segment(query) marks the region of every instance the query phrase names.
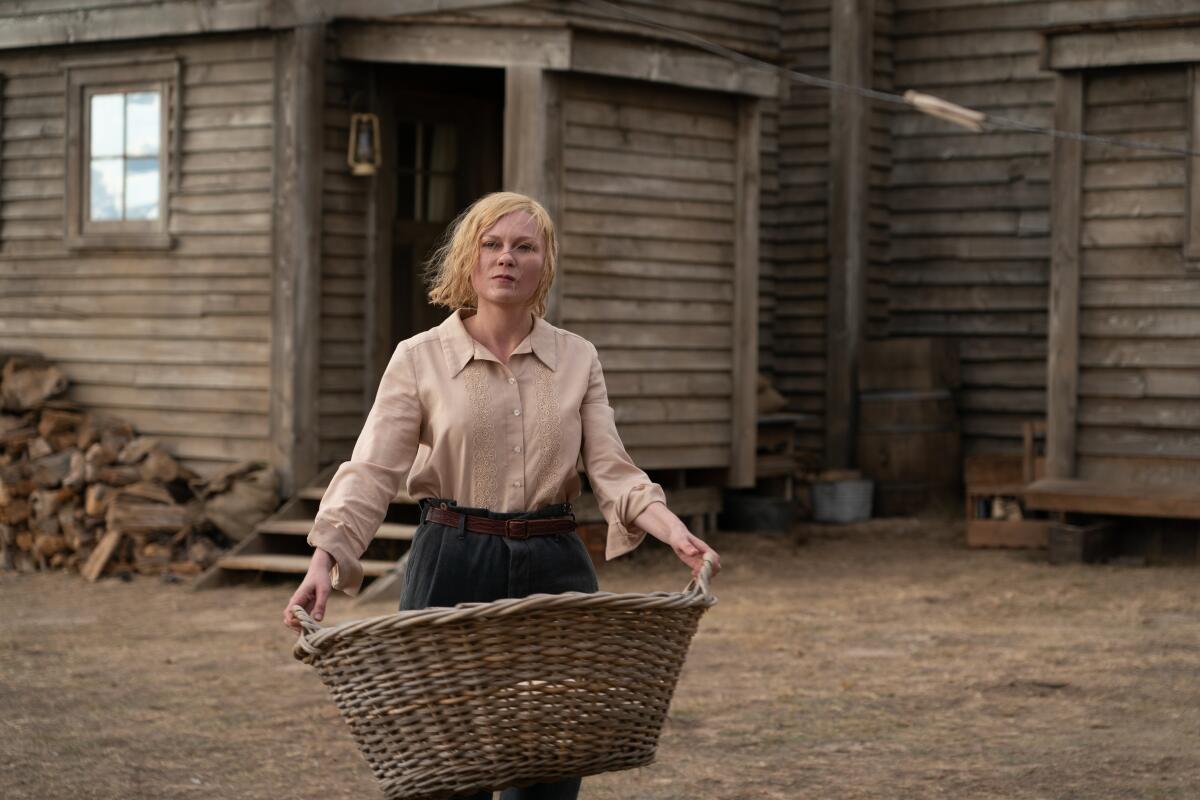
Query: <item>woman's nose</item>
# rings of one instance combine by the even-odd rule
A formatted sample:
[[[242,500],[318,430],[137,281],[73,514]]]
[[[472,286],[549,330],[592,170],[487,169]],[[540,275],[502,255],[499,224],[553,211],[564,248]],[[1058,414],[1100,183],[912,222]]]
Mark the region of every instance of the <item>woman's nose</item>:
[[[500,252],[498,259],[501,263],[513,264],[515,263],[515,259],[510,249]]]

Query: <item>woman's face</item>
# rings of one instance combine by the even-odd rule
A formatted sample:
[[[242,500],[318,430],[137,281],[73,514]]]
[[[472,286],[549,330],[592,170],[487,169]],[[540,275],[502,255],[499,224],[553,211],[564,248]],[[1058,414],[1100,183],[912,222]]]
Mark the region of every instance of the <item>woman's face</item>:
[[[545,250],[543,238],[530,215],[522,211],[516,211],[503,216],[492,226],[484,231],[479,242],[479,256],[472,274],[472,283],[480,308],[485,304],[529,306],[541,281],[544,264]]]

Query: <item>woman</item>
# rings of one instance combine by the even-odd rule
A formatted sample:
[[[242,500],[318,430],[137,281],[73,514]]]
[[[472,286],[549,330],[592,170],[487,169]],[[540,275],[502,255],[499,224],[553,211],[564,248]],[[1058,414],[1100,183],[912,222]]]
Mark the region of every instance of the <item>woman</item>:
[[[596,576],[587,551],[575,533],[569,502],[581,492],[576,465],[580,455],[609,530],[606,551],[610,559],[636,548],[647,532],[669,545],[696,574],[707,552],[717,555],[666,508],[663,490],[633,464],[618,437],[595,347],[581,337],[551,326],[542,318],[558,262],[554,226],[542,205],[516,193],[496,193],[480,199],[459,217],[432,262],[430,301],[455,310],[444,323],[397,345],[350,460],[341,465],[325,493],[308,540],[315,549],[307,574],[285,609],[285,624],[299,629],[289,609],[298,603],[320,621],[332,587],[354,595],[363,580],[359,560],[400,488],[421,501],[422,515],[408,563],[401,610],[548,593],[597,590]],[[577,797],[579,779],[503,792],[503,800]]]

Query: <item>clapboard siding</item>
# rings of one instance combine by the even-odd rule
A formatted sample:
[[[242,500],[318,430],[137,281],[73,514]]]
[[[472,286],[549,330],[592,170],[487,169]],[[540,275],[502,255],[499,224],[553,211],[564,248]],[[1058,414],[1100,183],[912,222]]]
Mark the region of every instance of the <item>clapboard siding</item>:
[[[806,461],[819,463],[824,457],[824,433],[826,353],[825,334],[828,260],[829,100],[828,92],[789,82],[779,115],[779,231],[775,245],[774,281],[776,296],[773,317],[774,383],[789,400],[789,410],[805,414],[796,443]],[[828,0],[786,0],[782,4],[782,51],[784,64],[799,71],[827,78],[829,74],[830,20]]]
[[[351,175],[346,164],[351,99],[366,89],[366,70],[352,62],[330,60],[326,65],[323,180],[322,255],[319,374],[336,376],[336,380],[321,380],[318,402],[320,440],[319,459],[322,465],[349,458],[364,419],[365,351],[365,283],[368,240],[368,209],[371,180]]]
[[[1183,156],[1088,144],[1083,153],[1084,172],[1126,175],[1118,196],[1101,184],[1085,185],[1081,196],[1080,381],[1077,414],[1077,471],[1081,477],[1144,483],[1169,482],[1200,477],[1200,388],[1195,377],[1200,373],[1200,286],[1175,255],[1182,252],[1185,204],[1181,190],[1187,165]],[[1092,71],[1085,80],[1084,131],[1138,139],[1153,133],[1159,141],[1186,142],[1187,68],[1180,66]],[[1152,164],[1152,172],[1129,169]],[[1137,202],[1140,197],[1152,199],[1147,207]]]
[[[740,51],[773,60],[777,57],[780,38],[780,17],[779,0],[615,0],[612,5],[621,7],[637,17],[687,33],[697,35]],[[543,0],[475,11],[471,14],[497,20],[526,21],[553,17],[569,19],[600,29],[654,36],[662,35],[660,30],[623,16],[619,12],[604,10],[579,3],[564,3]]]
[[[889,192],[892,251],[889,329],[890,335],[952,337],[959,342],[964,385],[958,399],[967,450],[1017,449],[1023,419],[1044,416],[1048,272],[1049,140],[1031,135],[1003,133],[982,136],[900,107],[893,113],[891,129],[894,165]],[[926,91],[993,113],[1049,125],[1053,115],[1053,76],[1038,69],[1039,26],[1045,23],[1048,3],[997,4],[976,0],[897,0],[893,37],[896,87]]]
[[[563,273],[562,325],[590,339],[599,348],[622,437],[636,461],[646,467],[721,467],[730,464],[734,209],[737,121],[735,102],[728,96],[624,82],[570,78],[564,89],[564,192],[560,223]]]
[[[868,233],[867,296],[866,301],[867,335],[872,338],[884,338],[888,335],[891,259],[891,219],[888,197],[892,160],[890,128],[893,108],[891,104],[874,102],[871,111],[869,152],[870,161],[867,229]],[[894,0],[875,0],[873,27],[872,86],[879,91],[893,91],[892,30],[894,19]]]
[[[270,349],[273,107],[274,44],[270,37],[216,37],[153,47],[154,55],[173,54],[182,63],[181,187],[168,192],[168,228],[176,243],[170,251],[115,253],[66,250],[63,239],[65,80],[61,65],[72,60],[133,58],[151,51],[150,45],[98,46],[7,53],[0,56],[3,92],[0,126],[0,348],[37,350],[56,362],[72,380],[70,396],[94,409],[126,418],[141,432],[161,437],[187,465],[203,473],[231,460],[269,457],[268,405]],[[50,13],[52,1],[36,4]]]
[[[959,404],[969,451],[1019,448],[1020,420],[1044,416],[1046,314],[1048,306],[1050,141],[1047,137],[1003,132],[979,135],[901,107],[892,117],[893,168],[889,191],[892,251],[889,334],[954,337],[960,345],[965,385]],[[1110,0],[895,0],[893,43],[896,88],[927,91],[971,107],[1041,125],[1053,124],[1054,75],[1039,68],[1040,30],[1048,26],[1175,16],[1196,11],[1194,0],[1166,0],[1150,3]],[[1119,241],[1135,219],[1140,235],[1171,237],[1175,233],[1163,218],[1183,200],[1179,171],[1157,156],[1125,154],[1115,161],[1090,163],[1085,167],[1084,234]],[[1114,124],[1146,140],[1182,143],[1180,131],[1168,123],[1180,119],[1181,84],[1116,74],[1112,79],[1087,89],[1094,130],[1112,132]],[[1080,253],[1084,273],[1122,269],[1123,262],[1101,247]],[[1159,273],[1183,267],[1161,249],[1142,249],[1138,264]],[[1121,123],[1121,103],[1139,102],[1138,121]]]

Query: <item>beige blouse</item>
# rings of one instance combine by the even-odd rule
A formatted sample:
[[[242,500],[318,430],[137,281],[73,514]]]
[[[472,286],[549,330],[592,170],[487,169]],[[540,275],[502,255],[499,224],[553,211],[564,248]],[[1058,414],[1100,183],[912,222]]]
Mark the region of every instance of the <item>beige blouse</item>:
[[[462,320],[472,312],[459,310],[440,325],[397,345],[350,459],[339,467],[324,495],[307,542],[326,551],[334,558],[333,587],[355,595],[362,581],[361,556],[380,525],[390,502],[405,485],[411,498],[453,498],[459,505],[501,512],[527,511],[575,499],[582,489],[577,467],[580,454],[600,509],[608,523],[607,558],[635,549],[645,536],[632,523],[652,502],[665,500],[662,489],[631,461],[618,435],[595,346],[583,338],[536,318],[531,334],[515,349],[507,366],[470,336]]]

